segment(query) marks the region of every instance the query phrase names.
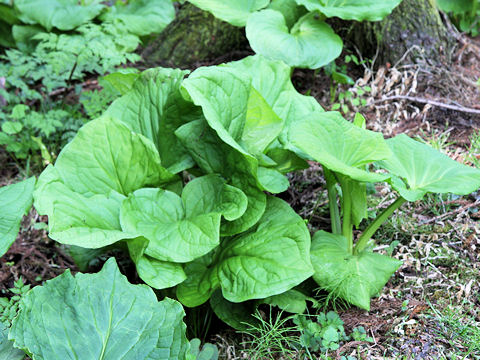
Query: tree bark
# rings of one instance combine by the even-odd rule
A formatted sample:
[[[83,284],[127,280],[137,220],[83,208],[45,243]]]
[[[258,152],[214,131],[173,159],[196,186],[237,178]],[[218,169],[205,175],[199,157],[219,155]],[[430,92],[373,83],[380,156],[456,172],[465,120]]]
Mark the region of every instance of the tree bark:
[[[388,16],[383,21],[361,23],[353,28],[353,41],[361,52],[372,58],[378,50],[378,60],[380,64],[387,63],[395,64],[400,61],[415,62],[425,60],[430,63],[450,63],[457,42],[452,30],[454,26],[446,26],[435,5],[433,0],[403,0],[401,4]]]
[[[142,57],[148,66],[164,66],[186,68],[191,68],[196,63],[211,60],[239,49],[244,49],[248,43],[242,28],[235,27],[216,18],[207,12],[201,10],[190,4],[185,4],[179,10],[176,19],[152,42],[146,47],[142,53]]]

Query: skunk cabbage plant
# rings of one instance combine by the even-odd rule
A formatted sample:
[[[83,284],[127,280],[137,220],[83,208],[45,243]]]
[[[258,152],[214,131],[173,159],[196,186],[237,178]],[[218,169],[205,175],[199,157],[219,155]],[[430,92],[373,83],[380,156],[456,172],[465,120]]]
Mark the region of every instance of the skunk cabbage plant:
[[[142,280],[153,288],[170,290],[185,306],[193,307],[209,302],[219,318],[239,329],[260,303],[274,304],[286,311],[302,312],[310,295],[299,285],[312,276],[320,287],[356,306],[369,309],[371,297],[377,294],[400,265],[399,260],[373,252],[374,233],[385,220],[406,201],[417,201],[430,192],[467,194],[480,188],[480,170],[467,167],[404,135],[385,140],[381,134],[365,129],[365,119],[358,114],[352,124],[336,112],[325,112],[314,98],[299,94],[290,82],[291,68],[284,63],[256,55],[235,62],[199,68],[192,72],[159,68],[128,76],[111,76],[109,81],[124,93],[101,117],[85,125],[59,155],[55,164],[48,166],[38,179],[34,195],[34,203],[38,212],[49,216],[49,236],[61,243],[87,249],[94,254],[115,247],[128,251]],[[287,173],[308,167],[312,159],[323,166],[329,198],[332,232],[318,231],[311,240],[306,224],[287,203],[273,195],[285,191],[289,185]],[[354,239],[353,228],[359,227],[367,215],[367,183],[388,182],[400,197],[366,227],[358,239]],[[381,170],[371,172],[372,163]]]
[[[374,233],[389,216],[406,201],[420,200],[428,192],[443,193],[468,194],[480,188],[480,170],[468,167],[453,160],[428,146],[403,135],[385,141],[381,135],[364,129],[365,123],[363,117],[357,116],[354,123],[347,122],[337,113],[319,113],[298,123],[290,132],[291,144],[323,165],[330,202],[330,211],[332,222],[332,234],[321,230],[315,234],[312,240],[311,257],[315,272],[313,277],[320,286],[329,291],[332,296],[341,298],[352,304],[368,310],[370,306],[370,298],[380,292],[390,277],[401,264],[398,260],[372,252]],[[353,226],[358,226],[366,216],[366,182],[388,181],[400,196],[366,228],[354,245]],[[374,162],[389,173],[373,173],[368,171],[368,165]],[[340,184],[342,212],[337,208],[337,183]]]
[[[48,215],[50,236],[61,243],[89,249],[118,247],[127,249],[141,278],[151,287],[163,289],[175,286],[178,299],[187,306],[197,306],[207,301],[217,289],[227,301],[237,302],[268,298],[288,291],[313,275],[314,271],[310,259],[310,235],[304,221],[284,201],[263,192],[278,193],[286,190],[289,184],[285,173],[308,167],[308,163],[282,144],[288,142],[288,129],[309,113],[324,111],[313,98],[298,94],[290,80],[290,68],[282,63],[255,56],[232,63],[198,69],[184,79],[188,72],[170,69],[151,69],[135,76],[126,87],[122,77],[112,77],[111,82],[120,81],[125,94],[113,103],[104,115],[81,128],[76,136],[60,153],[55,164],[46,168],[39,178],[34,196],[37,212]]]

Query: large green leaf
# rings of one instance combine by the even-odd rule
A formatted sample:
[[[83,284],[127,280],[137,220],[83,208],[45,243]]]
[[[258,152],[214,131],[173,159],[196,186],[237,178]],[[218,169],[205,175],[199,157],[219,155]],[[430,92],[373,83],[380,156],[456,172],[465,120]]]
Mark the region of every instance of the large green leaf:
[[[74,191],[65,185],[61,179],[56,168],[49,165],[40,176],[34,194],[36,210],[41,214],[49,216],[49,236],[62,243],[89,248],[100,248],[114,243],[120,240],[134,237],[122,231],[119,220],[120,206],[125,197],[113,191],[107,195],[99,194],[88,197]]]
[[[16,238],[19,230],[21,221],[24,215],[26,215],[32,206],[33,197],[32,197],[35,184],[35,178],[33,177],[21,182],[0,188],[0,257],[6,253]]]
[[[223,296],[231,302],[239,302],[255,299],[261,299],[282,293],[297,285],[312,275],[313,271],[309,258],[310,248],[310,236],[304,221],[284,201],[274,197],[269,197],[264,215],[253,230],[235,237],[224,239],[215,253],[190,264],[185,269],[188,278],[177,287],[177,296],[181,302],[187,306],[197,306],[206,301],[216,289],[221,288]]]
[[[459,14],[466,13],[470,12],[474,5],[474,3],[479,0],[437,0],[436,3],[439,8],[443,11],[447,13]]]
[[[240,152],[221,141],[217,134],[210,128],[204,120],[197,120],[182,126],[175,133],[189,151],[196,163],[202,170],[208,174],[221,174],[227,181],[227,183],[241,189],[248,199],[247,207],[244,214],[239,218],[222,224],[221,235],[232,235],[237,234],[246,230],[253,226],[260,218],[264,212],[266,204],[266,196],[259,188],[256,181],[258,168],[256,160],[250,156],[246,157]]]
[[[175,17],[175,10],[171,0],[131,0],[126,4],[117,1],[114,6],[109,7],[107,12],[100,18],[104,21],[119,21],[125,24],[129,32],[139,36],[144,36],[153,33],[160,33]]]
[[[115,101],[108,109],[106,114],[122,121],[135,132],[143,135],[152,141],[156,146],[161,158],[162,164],[175,174],[193,165],[193,161],[175,136],[174,131],[181,125],[201,116],[200,110],[191,103],[184,100],[179,92],[179,88],[184,76],[190,72],[176,69],[155,68],[142,72],[133,84],[132,89],[123,96]]]
[[[247,330],[250,325],[258,323],[258,319],[253,316],[257,307],[257,301],[246,301],[238,303],[234,303],[229,301],[224,298],[220,290],[216,290],[212,295],[209,302],[212,309],[217,317],[226,324],[237,330]]]
[[[151,288],[144,285],[131,285],[120,272],[113,258],[108,260],[101,271],[96,274],[77,274],[74,278],[68,270],[57,278],[48,281],[42,286],[35,287],[21,300],[19,313],[13,322],[9,337],[14,340],[16,346],[31,353],[36,360],[63,360],[67,359],[92,360],[180,359],[184,358],[188,345],[185,335],[185,326],[182,320],[184,313],[180,303],[167,298],[159,303]]]
[[[63,150],[58,157],[55,166],[65,184],[74,191],[85,195],[102,194],[108,193],[113,190],[121,194],[126,195],[140,188],[148,186],[156,186],[173,180],[173,175],[162,166],[158,152],[152,142],[140,134],[134,132],[122,122],[110,117],[104,117],[88,123],[81,128],[73,140]]]
[[[252,87],[256,89],[279,117],[284,120],[284,128],[279,136],[280,142],[285,145],[289,144],[288,135],[288,130],[298,121],[302,120],[313,112],[323,112],[322,108],[315,98],[298,93],[291,81],[291,71],[290,67],[281,61],[266,60],[263,56],[255,55],[243,59],[238,61],[228,63],[220,66],[236,70],[235,71],[239,74],[250,79]]]
[[[400,0],[384,0],[380,1],[376,0],[296,0],[298,4],[304,5],[308,10],[313,11],[317,10],[319,11],[328,17],[338,17],[345,20],[370,21],[377,21],[381,20],[386,16],[391,13],[394,8],[402,1]]]
[[[429,146],[414,140],[405,135],[404,133],[386,141],[394,155],[378,163],[380,166],[396,176],[391,179],[392,187],[399,192],[402,197],[409,201],[413,201],[420,200],[427,192],[440,193],[452,193],[460,195],[466,195],[480,188],[480,170],[459,163]],[[403,181],[398,178],[399,176]]]
[[[295,289],[291,289],[281,294],[275,295],[262,300],[261,299],[261,303],[267,304],[279,307],[283,311],[300,314],[304,313],[307,308],[307,300],[312,301],[316,301],[312,298],[307,296],[301,292]]]
[[[15,6],[20,12],[20,18],[24,23],[31,24],[40,24],[49,31],[54,28],[65,31],[72,30],[96,17],[104,7],[99,1],[91,1],[86,5],[79,5],[78,0],[15,0]]]
[[[280,12],[271,9],[267,9],[255,13],[250,16],[247,22],[246,29],[246,34],[252,48],[255,52],[273,60],[280,60],[293,67],[317,69],[329,63],[339,56],[342,50],[343,44],[341,38],[333,32],[330,26],[323,21],[313,12],[306,15],[299,19],[290,31],[286,25],[285,18]]]
[[[36,208],[40,214],[48,215],[50,236],[59,242],[89,248],[97,248],[109,245],[119,240],[134,237],[122,231],[119,220],[120,206],[125,197],[137,189],[147,186],[158,186],[172,179],[172,175],[161,166],[159,156],[153,144],[146,138],[133,132],[121,122],[108,118],[103,118],[92,121],[80,129],[74,140],[65,147],[60,154],[54,167],[50,166],[41,174],[34,195]]]
[[[347,121],[337,112],[328,112],[326,113],[315,113],[305,120],[297,122],[295,127],[291,127],[290,138],[294,147],[299,149],[329,169],[359,181],[382,181],[389,177],[382,174],[372,173],[365,170],[365,165],[372,162],[388,158],[392,154],[381,134],[362,129]]]
[[[182,264],[159,260],[144,254],[149,242],[147,239],[139,237],[128,241],[127,244],[130,256],[135,263],[138,274],[143,281],[150,286],[157,289],[162,289],[174,286],[184,281],[186,277]]]
[[[4,324],[0,322],[0,359],[5,360],[21,360],[25,358],[25,353],[18,349],[14,348],[13,342],[8,340],[8,334],[9,328]]]
[[[213,174],[198,178],[188,183],[185,187],[181,197],[172,192],[159,189],[141,189],[134,192],[123,202],[120,216],[122,228],[127,232],[146,238],[149,242],[144,253],[158,260],[184,263],[191,261],[206,254],[219,245],[220,237],[220,222],[222,214],[227,214],[232,220],[240,217],[246,209],[247,198],[240,190],[228,185],[218,176]]]
[[[370,298],[380,292],[391,276],[398,268],[401,264],[400,261],[386,256],[368,251],[364,251],[356,255],[349,254],[348,245],[348,240],[341,235],[336,235],[322,231],[318,231],[312,239],[311,256],[312,263],[315,270],[314,279],[322,288],[330,292],[332,296],[341,298],[352,304],[369,311],[370,307]]]
[[[214,16],[235,26],[245,26],[248,16],[252,13],[267,6],[269,4],[269,0],[231,0],[227,1],[221,0],[188,0],[193,4],[198,7],[213,14]]]

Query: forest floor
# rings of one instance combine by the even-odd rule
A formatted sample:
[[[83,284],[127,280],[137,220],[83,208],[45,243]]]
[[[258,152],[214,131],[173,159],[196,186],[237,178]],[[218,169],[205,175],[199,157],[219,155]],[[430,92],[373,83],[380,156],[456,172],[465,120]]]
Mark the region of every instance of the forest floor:
[[[378,250],[390,252],[404,263],[389,282],[380,296],[372,301],[372,310],[368,312],[354,308],[336,308],[348,334],[354,327],[363,326],[373,341],[360,341],[341,342],[338,350],[329,352],[324,358],[339,359],[343,356],[354,356],[358,359],[480,359],[480,192],[463,197],[432,195],[420,203],[405,204],[382,228],[376,237]],[[327,110],[337,102],[347,118],[351,118],[357,110],[367,118],[367,128],[382,132],[387,138],[402,132],[421,139],[459,161],[480,167],[480,86],[477,81],[480,77],[480,40],[461,38],[454,65],[449,68],[435,66],[427,62],[412,64],[401,63],[376,66],[369,61],[351,71],[357,75],[355,85],[330,85],[330,78],[323,74],[310,71],[295,71],[293,78],[298,90],[315,96]],[[5,256],[0,259],[0,296],[6,293],[16,279],[23,278],[27,284],[36,285],[60,274],[67,269],[77,270],[66,250],[47,237],[45,229],[46,218],[39,216],[32,211],[24,220],[17,240]],[[283,196],[309,223],[312,229],[329,228],[327,198],[320,167],[313,167],[291,177],[292,186]],[[227,329],[212,329],[207,340],[220,346],[221,358],[232,359],[253,358],[246,345],[242,344],[243,336]],[[0,148],[0,185],[6,185],[25,175],[23,171]],[[369,212],[373,214],[388,206],[394,196],[385,184],[376,188],[377,193],[369,198]]]

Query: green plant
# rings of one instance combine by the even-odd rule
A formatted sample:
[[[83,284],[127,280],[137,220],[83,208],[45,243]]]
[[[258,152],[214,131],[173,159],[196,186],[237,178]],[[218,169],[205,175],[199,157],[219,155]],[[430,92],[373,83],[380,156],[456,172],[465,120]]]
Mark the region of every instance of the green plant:
[[[194,339],[190,340],[190,353],[186,355],[186,360],[217,360],[219,355],[218,349],[215,345],[208,343],[204,344],[200,350],[201,341],[195,337]]]
[[[472,134],[470,138],[470,145],[468,153],[468,159],[472,164],[478,168],[480,168],[480,131],[477,130],[477,131]]]
[[[403,134],[385,141],[381,135],[364,129],[365,121],[360,115],[356,117],[354,124],[346,121],[337,113],[317,113],[309,118],[298,122],[291,131],[292,149],[296,148],[322,164],[329,194],[332,225],[332,234],[321,230],[315,234],[312,240],[311,256],[315,271],[314,278],[320,286],[334,295],[362,308],[369,309],[370,298],[379,292],[400,264],[398,260],[372,252],[373,242],[372,237],[384,221],[405,202],[421,200],[427,192],[440,193],[468,194],[480,187],[480,171],[458,163],[430,147],[412,139]],[[354,247],[353,226],[358,226],[367,215],[366,198],[366,183],[386,181],[401,195],[362,232]],[[368,163],[374,163],[389,173],[372,173],[367,170]],[[340,183],[342,212],[337,208],[337,183]]]
[[[465,349],[466,355],[462,354],[466,358],[470,355],[477,354],[480,350],[480,330],[479,325],[472,316],[463,314],[461,309],[450,304],[440,310],[429,303],[431,314],[427,317],[434,318],[439,327],[435,331],[438,336],[445,339],[447,342],[451,343],[454,348],[456,347],[456,342],[460,341]],[[472,312],[475,311],[472,303],[469,307],[471,308]]]
[[[19,310],[19,303],[22,298],[30,289],[30,285],[25,285],[21,278],[14,282],[14,287],[8,290],[14,294],[10,299],[3,297],[0,298],[0,322],[4,325],[9,327],[16,316]]]
[[[369,86],[355,86],[345,91],[337,92],[338,84],[355,85],[355,82],[347,74],[347,64],[351,62],[358,66],[369,62],[371,60],[358,59],[356,55],[350,54],[352,55],[346,55],[343,62],[339,66],[333,61],[324,67],[324,73],[330,77],[330,102],[332,103],[331,110],[333,111],[340,110],[345,115],[350,112],[350,107],[366,106],[366,99],[361,97],[372,90]]]
[[[322,313],[313,316],[301,315],[294,316],[293,320],[301,334],[300,337],[300,344],[302,347],[314,352],[320,351],[323,353],[333,350],[338,350],[340,342],[348,339],[344,331],[343,322],[340,318],[337,313],[331,311],[326,314]],[[317,321],[310,320],[312,319]]]
[[[94,249],[110,246],[126,246],[141,278],[149,285],[158,289],[174,287],[177,298],[186,306],[196,307],[222,294],[213,309],[224,314],[230,304],[250,301],[287,303],[273,296],[292,295],[291,290],[312,275],[321,287],[352,304],[369,309],[370,297],[378,293],[401,263],[397,260],[371,251],[375,231],[403,202],[420,200],[428,192],[466,194],[480,188],[480,171],[460,164],[426,145],[402,135],[385,141],[381,134],[365,130],[365,119],[358,114],[353,125],[335,112],[325,112],[313,98],[301,95],[294,88],[290,79],[291,69],[281,62],[255,56],[223,65],[198,68],[185,79],[186,71],[157,68],[138,74],[111,77],[111,84],[124,92],[101,117],[86,124],[60,154],[54,166],[50,164],[40,177],[34,196],[37,212],[49,216],[49,236],[61,243]],[[284,201],[272,195],[286,190],[289,185],[285,173],[306,167],[312,158],[323,165],[330,202],[333,233],[320,231],[315,234],[310,249],[310,236],[305,223]],[[367,183],[387,181],[401,196],[365,228],[354,247],[353,226],[358,226],[367,215]],[[367,165],[374,162],[385,173],[370,172]],[[337,196],[341,196],[342,212],[337,207]],[[233,317],[223,316],[227,321],[238,323]],[[242,304],[242,312],[252,308]],[[297,304],[306,304],[305,296]],[[342,194],[337,194],[337,182]]]
[[[480,0],[437,0],[437,4],[440,9],[449,14],[454,24],[463,32],[470,33],[470,35],[474,37],[479,35],[480,31]]]
[[[43,163],[48,164],[53,162],[53,158],[60,148],[67,143],[71,136],[71,131],[76,132],[84,122],[82,118],[71,112],[59,109],[55,109],[49,110],[44,113],[33,111],[26,105],[20,104],[13,107],[12,111],[1,124],[0,139],[0,145],[5,145],[7,151],[11,153],[14,159],[27,159],[27,164],[34,163],[39,164]]]
[[[151,288],[144,285],[131,285],[120,272],[114,259],[109,259],[98,274],[77,274],[74,278],[68,270],[60,276],[32,289],[21,298],[18,314],[13,320],[8,336],[15,348],[22,349],[32,358],[42,360],[51,360],[73,358],[88,360],[97,359],[183,359],[189,347],[185,334],[184,311],[179,303],[167,298],[159,302]]]
[[[274,314],[271,309],[265,317],[257,310],[253,316],[257,321],[250,325],[242,332],[251,337],[251,340],[246,340],[243,344],[247,353],[250,358],[255,360],[266,359],[275,359],[279,356],[286,356],[289,358],[294,358],[297,351],[295,348],[295,343],[298,343],[298,336],[296,333],[297,327],[293,325],[289,325],[293,317],[284,317],[281,312]]]
[[[372,337],[368,336],[364,327],[360,326],[353,329],[352,330],[351,337],[353,341],[364,342],[374,342],[374,340]]]
[[[280,119],[259,91],[273,91],[269,84],[247,71],[260,73],[265,66],[276,72],[274,80],[284,96],[294,96],[300,107],[295,111],[304,113],[320,107],[315,101],[296,92],[290,81],[290,69],[285,65],[253,57],[227,66],[202,68],[183,80],[186,72],[172,69],[151,69],[141,74],[122,97],[114,101],[103,116],[85,125],[74,139],[60,154],[54,166],[49,166],[40,177],[35,196],[35,206],[40,213],[49,215],[49,236],[63,243],[89,248],[98,248],[125,241],[140,276],[149,285],[159,289],[176,286],[176,295],[183,304],[193,307],[207,302],[215,290],[221,289],[225,299],[234,302],[267,298],[287,291],[312,275],[313,271],[309,259],[309,233],[303,220],[282,200],[264,194],[263,189],[276,193],[288,188],[288,182],[283,174],[296,168],[306,167],[306,162],[278,146],[269,148],[281,134],[284,124],[295,114],[286,108],[282,98],[270,97],[283,112]],[[230,107],[228,101],[236,101],[243,114],[230,113],[232,120],[243,123],[242,133],[230,134],[220,114]],[[215,89],[208,88],[209,78],[219,80],[218,91],[230,81],[237,81],[239,92],[230,99],[212,96]],[[191,168],[187,184],[175,174]]]
[[[330,17],[338,17],[345,20],[367,21],[378,21],[387,15],[399,4],[401,0],[390,0],[381,2],[370,0],[325,1],[321,0],[262,0],[244,1],[238,0],[226,2],[218,0],[188,0],[194,5],[235,26],[246,26],[246,35],[252,48],[255,52],[273,60],[281,60],[290,66],[315,69],[319,68],[330,63],[341,54],[343,45],[341,39],[324,20]]]
[[[33,192],[35,184],[35,178],[33,177],[21,182],[0,188],[0,256],[3,256],[8,250],[16,238],[19,230],[21,221],[24,215],[28,213],[32,205],[33,199]]]

